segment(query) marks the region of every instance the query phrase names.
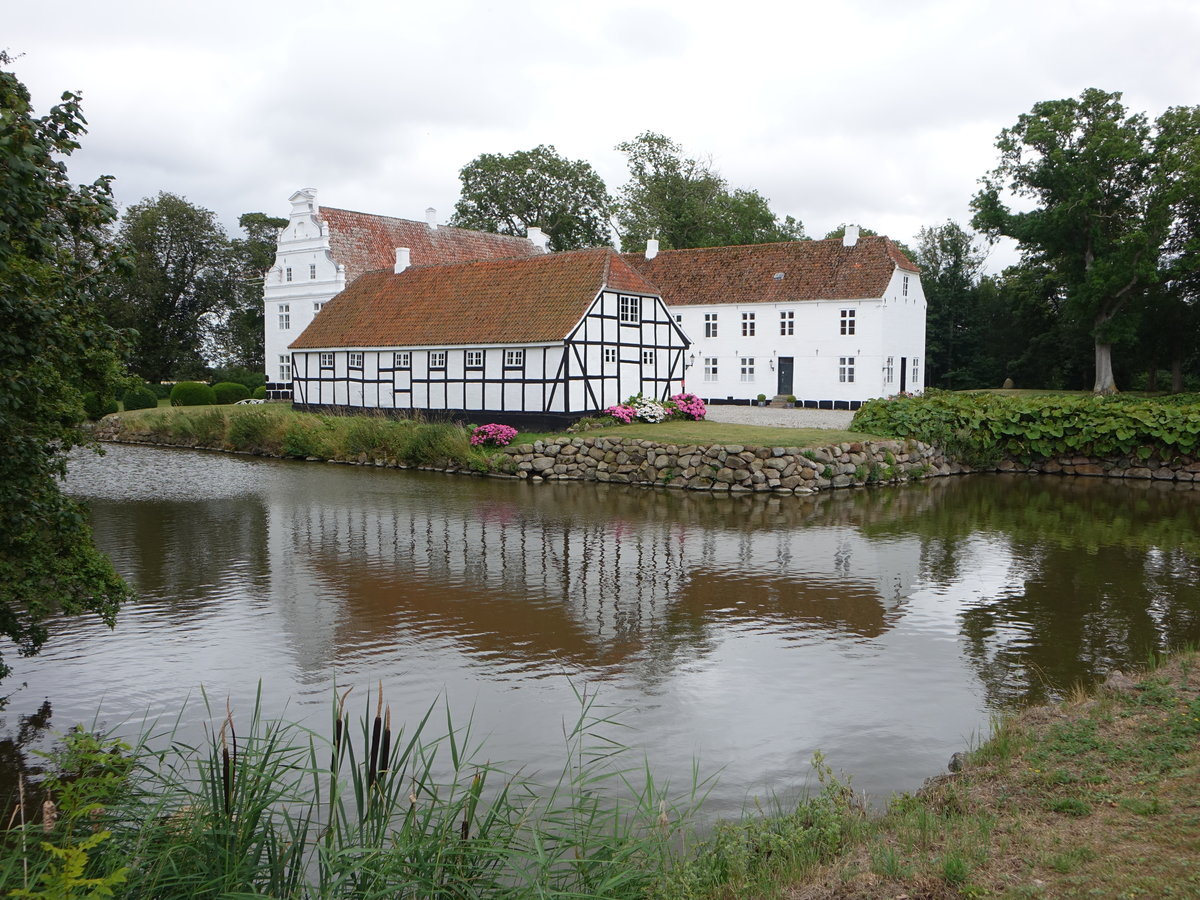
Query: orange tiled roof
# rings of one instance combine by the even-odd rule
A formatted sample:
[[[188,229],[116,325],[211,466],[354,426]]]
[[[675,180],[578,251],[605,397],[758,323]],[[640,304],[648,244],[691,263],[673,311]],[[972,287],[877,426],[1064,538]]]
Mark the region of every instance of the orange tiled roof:
[[[450,344],[519,344],[562,340],[569,334],[602,288],[656,296],[659,292],[610,249],[604,248],[516,259],[480,261],[466,264],[410,267],[398,275],[388,270],[368,272],[331,300],[291,345],[293,349],[436,346]]]
[[[394,266],[395,248],[408,247],[412,265],[431,265],[461,263],[476,260],[533,256],[541,252],[528,239],[443,226],[433,230],[426,223],[335,208],[322,207],[318,216],[329,225],[331,250],[334,260],[346,266],[346,280],[348,284],[365,272]]]
[[[790,302],[816,300],[862,299],[882,296],[896,267],[915,273],[919,270],[889,238],[878,236],[860,237],[855,247],[843,247],[841,239],[790,242],[664,251],[649,261],[640,252],[621,255],[630,265],[657,286],[668,305],[687,305],[744,302]]]

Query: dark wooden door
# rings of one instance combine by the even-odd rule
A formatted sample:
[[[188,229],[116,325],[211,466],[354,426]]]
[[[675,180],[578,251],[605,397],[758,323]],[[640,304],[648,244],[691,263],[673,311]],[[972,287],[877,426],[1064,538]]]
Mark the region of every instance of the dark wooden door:
[[[777,364],[778,385],[777,394],[785,397],[794,393],[793,380],[794,358],[790,357],[779,357]]]

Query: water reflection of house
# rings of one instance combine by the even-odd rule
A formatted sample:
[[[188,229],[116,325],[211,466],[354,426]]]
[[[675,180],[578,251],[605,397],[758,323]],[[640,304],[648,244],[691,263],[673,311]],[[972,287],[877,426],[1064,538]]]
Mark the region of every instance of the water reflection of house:
[[[602,668],[666,641],[685,644],[702,653],[711,622],[740,620],[801,635],[818,630],[871,639],[888,630],[918,570],[921,549],[916,539],[873,542],[854,525],[745,529],[722,520],[690,524],[652,514],[638,517],[568,505],[560,491],[532,489],[519,503],[451,491],[436,504],[423,497],[411,503],[402,491],[337,508],[316,502],[275,502],[269,511],[273,557],[295,561],[276,577],[290,604],[315,604],[316,628],[307,610],[297,606],[290,629],[314,657],[341,656],[397,634],[454,641],[468,653],[508,658],[515,665],[552,658]]]

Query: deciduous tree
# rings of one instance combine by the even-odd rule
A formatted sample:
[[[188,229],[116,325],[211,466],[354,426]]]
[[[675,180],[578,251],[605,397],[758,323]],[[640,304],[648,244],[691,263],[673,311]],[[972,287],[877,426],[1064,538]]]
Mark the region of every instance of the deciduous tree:
[[[245,236],[230,241],[227,259],[226,282],[206,347],[207,359],[220,366],[234,367],[262,372],[264,364],[264,328],[263,275],[274,264],[278,231],[287,225],[288,219],[269,216],[260,212],[244,213],[238,220]]]
[[[91,389],[112,397],[121,381],[118,334],[99,317],[96,304],[100,271],[106,257],[102,234],[115,215],[108,177],[83,187],[70,184],[63,159],[78,148],[85,126],[78,95],[65,92],[61,103],[39,118],[33,113],[27,89],[8,68],[12,60],[0,52],[0,265],[0,489],[0,634],[15,642],[21,655],[35,654],[47,637],[44,619],[54,611],[97,613],[109,625],[129,592],[106,558],[94,548],[83,510],[60,492],[59,481],[65,474],[65,453],[89,440],[79,427],[83,417],[82,393]],[[10,671],[0,655],[0,678]]]

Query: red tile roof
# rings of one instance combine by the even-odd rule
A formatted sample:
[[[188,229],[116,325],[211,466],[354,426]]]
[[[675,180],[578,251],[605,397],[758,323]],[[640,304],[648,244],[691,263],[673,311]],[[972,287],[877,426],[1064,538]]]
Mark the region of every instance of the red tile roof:
[[[322,206],[318,216],[329,225],[331,251],[335,261],[345,265],[347,285],[363,273],[377,269],[394,267],[396,248],[409,247],[412,265],[434,265],[460,263],[483,259],[527,257],[541,253],[528,239],[443,226],[432,229],[426,223]]]
[[[403,347],[460,344],[494,345],[562,341],[574,327],[602,288],[654,296],[659,292],[610,249],[604,248],[517,259],[480,261],[467,264],[411,267],[399,274],[378,270],[361,276],[328,303],[291,346],[294,350],[350,347]]]
[[[622,258],[659,288],[668,306],[744,302],[790,302],[816,300],[862,299],[882,296],[896,268],[915,273],[919,270],[889,238],[878,236],[860,237],[855,247],[843,247],[841,238],[834,239],[663,251],[649,261],[640,253],[623,253]]]

